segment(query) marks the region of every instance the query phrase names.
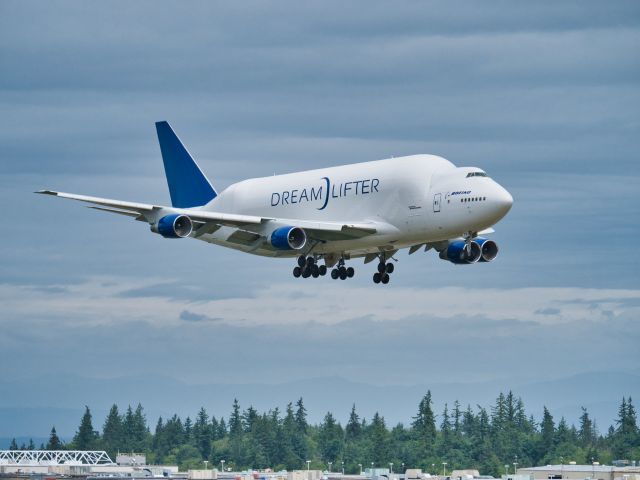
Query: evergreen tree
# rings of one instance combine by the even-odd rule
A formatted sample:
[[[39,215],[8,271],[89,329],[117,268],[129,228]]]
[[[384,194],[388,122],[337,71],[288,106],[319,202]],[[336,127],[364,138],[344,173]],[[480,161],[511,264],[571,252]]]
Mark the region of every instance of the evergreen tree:
[[[587,448],[595,443],[597,434],[596,435],[595,427],[585,407],[581,407],[582,413],[580,417],[580,425],[578,435],[579,440],[580,444],[583,448]]]
[[[203,459],[207,459],[211,450],[211,435],[208,415],[203,406],[198,413],[193,429],[193,440],[196,447],[199,451]]]
[[[418,405],[418,414],[413,419],[412,427],[417,442],[416,446],[418,450],[411,456],[417,459],[430,457],[434,454],[434,450],[436,438],[436,422],[432,407],[431,394],[431,390],[427,390],[427,392]]]
[[[239,437],[242,433],[242,422],[239,403],[237,399],[234,399],[233,407],[232,408],[232,412],[229,418],[229,435],[233,438]]]
[[[252,431],[254,425],[258,418],[258,414],[256,409],[253,406],[249,406],[249,408],[243,412],[242,418],[244,429],[244,431],[248,433]]]
[[[123,423],[116,404],[113,404],[104,423],[102,433],[102,441],[103,447],[107,453],[111,458],[115,458],[116,454],[123,445]]]
[[[440,448],[441,454],[446,453],[449,449],[451,445],[451,430],[452,430],[449,413],[448,412],[448,406],[446,402],[445,404],[442,416],[442,421],[440,426],[441,434],[441,444]]]
[[[224,417],[221,417],[221,418],[218,424],[218,431],[217,438],[221,439],[226,437],[228,432],[227,431],[227,426]]]
[[[371,424],[368,428],[369,434],[368,436],[371,444],[371,458],[377,466],[385,465],[389,457],[389,433],[386,427],[384,418],[377,412],[373,416]]]
[[[50,433],[49,440],[46,446],[46,450],[62,450],[64,447],[57,434],[55,426],[53,426]]]
[[[637,424],[637,417],[635,409],[632,403],[631,396],[627,399],[623,397],[618,414],[618,418],[616,421],[617,427],[613,436],[613,452],[619,458],[625,458],[631,455],[632,450],[640,444],[640,435]]]
[[[9,450],[19,450],[19,448],[18,446],[15,438],[13,438],[10,444]]]
[[[555,438],[555,427],[553,418],[545,405],[543,408],[543,417],[541,425],[541,431],[540,448],[538,452],[538,458],[541,459],[553,451]]]
[[[362,431],[358,414],[356,413],[356,409],[355,404],[353,404],[345,430],[345,438],[347,442],[356,440],[360,435]]]
[[[176,414],[168,420],[159,417],[153,436],[149,431],[141,404],[134,410],[129,406],[124,416],[119,414],[117,406],[113,405],[104,423],[101,439],[93,429],[90,409],[86,408],[74,439],[74,448],[102,448],[146,453],[153,463],[177,463],[182,469],[201,468],[203,458],[216,463],[223,459],[239,470],[249,467],[300,469],[308,458],[313,466],[332,462],[338,470],[343,460],[346,473],[359,473],[358,462],[368,466],[371,461],[380,468],[393,461],[397,469],[402,465],[428,470],[445,458],[449,466],[477,468],[483,473],[495,476],[504,472],[503,465],[517,455],[519,464],[524,465],[557,462],[562,458],[583,461],[593,458],[608,462],[612,458],[636,458],[640,453],[640,441],[636,411],[631,398],[624,397],[618,411],[618,418],[605,437],[599,437],[595,423],[583,407],[578,430],[563,418],[556,425],[546,406],[538,429],[536,419],[527,416],[522,401],[510,392],[506,395],[500,394],[490,413],[479,405],[475,413],[469,405],[463,412],[456,402],[450,411],[446,403],[437,430],[429,393],[421,401],[410,428],[400,423],[388,429],[381,414],[376,413],[370,423],[359,417],[353,404],[345,430],[329,411],[318,426],[307,424],[306,411],[301,399],[294,405],[289,402],[284,418],[277,409],[261,413],[251,406],[241,414],[237,399],[229,419],[229,433],[224,418],[209,417],[204,407],[197,411],[193,424],[189,418],[184,424]],[[57,449],[64,448],[53,427],[46,448]],[[124,448],[118,445],[119,429],[122,434]],[[20,449],[15,439],[11,443],[11,449]],[[23,449],[35,448],[32,440]]]
[[[89,407],[85,405],[85,412],[82,417],[80,425],[73,440],[74,447],[79,450],[91,450],[95,449],[97,441],[99,437],[98,432],[94,430],[92,423],[92,416]]]
[[[244,459],[243,456],[244,451],[243,446],[243,429],[239,403],[237,399],[234,399],[232,410],[229,421],[229,437],[230,461],[236,464],[242,464]]]
[[[283,421],[283,439],[285,443],[285,447],[287,451],[287,455],[285,459],[285,465],[289,468],[298,468],[306,459],[306,454],[304,458],[300,453],[301,449],[299,445],[300,441],[298,438],[299,433],[298,430],[292,404],[288,403],[284,420]]]
[[[186,443],[192,443],[193,437],[193,423],[189,416],[186,417],[184,424],[184,432]]]
[[[143,452],[147,445],[148,428],[145,414],[142,405],[138,402],[133,418],[132,433],[133,445],[133,449],[138,452]]]
[[[419,457],[430,456],[433,452],[436,436],[435,416],[432,409],[432,399],[430,389],[419,403],[418,413],[414,418],[412,425],[414,431],[417,437],[420,450]]]
[[[561,419],[556,430],[555,435],[555,439],[554,444],[556,445],[564,443],[571,443],[575,440],[571,430],[568,426],[566,421],[564,417],[561,417]]]
[[[292,445],[294,454],[302,460],[308,458],[307,428],[308,429],[306,408],[304,406],[302,397],[300,398],[296,403],[296,409],[294,418],[295,420],[295,432],[292,439]]]
[[[302,396],[296,403],[296,407],[295,419],[297,428],[300,433],[306,434],[307,432],[308,425],[306,420],[307,416],[306,410],[304,406]]]
[[[156,462],[160,464],[164,463],[164,457],[168,451],[166,440],[164,432],[164,424],[162,416],[160,416],[156,424],[154,435],[153,437],[152,448],[155,455]]]
[[[454,403],[453,418],[454,418],[453,425],[453,430],[457,435],[460,431],[461,425],[461,415],[460,404],[458,400],[456,399]]]
[[[336,421],[331,413],[327,412],[319,428],[318,435],[318,444],[323,461],[335,463],[342,451],[343,443],[342,444],[343,434],[342,427]]]

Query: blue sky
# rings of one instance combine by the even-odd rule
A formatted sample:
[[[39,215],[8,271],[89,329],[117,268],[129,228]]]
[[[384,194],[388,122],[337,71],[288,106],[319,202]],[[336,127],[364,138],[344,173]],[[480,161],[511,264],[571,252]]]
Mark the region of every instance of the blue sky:
[[[638,238],[640,122],[640,5],[636,2],[396,2],[315,2],[116,2],[104,3],[3,1],[0,5],[0,189],[5,229],[0,241],[0,375],[7,380],[73,374],[94,378],[164,374],[188,382],[275,383],[330,375],[373,384],[427,385],[437,382],[533,381],[591,372],[640,372],[638,313],[640,309]],[[145,225],[83,208],[78,204],[31,194],[43,188],[154,203],[169,202],[153,122],[168,119],[219,190],[242,178],[418,153],[440,154],[458,165],[479,165],[514,195],[514,208],[495,230],[501,252],[494,264],[460,267],[438,260],[434,254],[400,255],[393,283],[384,289],[372,286],[370,266],[356,265],[356,279],[342,283],[291,279],[292,262],[252,257],[197,242],[166,240],[150,233]],[[392,339],[393,355],[378,355],[386,339]],[[159,353],[174,349],[181,353],[168,364]],[[625,391],[612,392],[615,399],[640,388],[636,381]]]

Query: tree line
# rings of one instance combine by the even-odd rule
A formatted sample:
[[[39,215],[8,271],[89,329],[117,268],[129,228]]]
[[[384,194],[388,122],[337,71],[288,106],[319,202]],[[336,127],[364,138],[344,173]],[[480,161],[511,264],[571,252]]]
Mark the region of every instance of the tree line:
[[[53,426],[48,443],[40,448],[52,450],[67,449],[103,449],[114,459],[117,452],[145,453],[149,464],[178,464],[182,469],[203,467],[203,461],[218,467],[224,459],[226,466],[235,470],[247,468],[301,469],[309,467],[325,470],[331,462],[333,471],[358,474],[361,468],[394,466],[395,472],[407,468],[422,468],[425,472],[440,473],[443,461],[449,468],[474,468],[484,474],[501,475],[515,463],[521,466],[567,463],[571,461],[610,463],[615,459],[640,459],[640,431],[631,397],[622,399],[615,424],[602,434],[584,406],[577,427],[560,418],[557,422],[545,406],[540,422],[526,414],[523,401],[512,394],[500,394],[489,409],[480,406],[463,408],[458,401],[445,406],[440,416],[434,413],[430,390],[421,400],[410,424],[389,426],[381,414],[375,413],[371,419],[360,417],[354,404],[344,427],[329,411],[318,425],[309,424],[303,399],[288,404],[283,413],[278,407],[262,413],[251,406],[243,410],[236,399],[228,418],[211,416],[202,407],[193,419],[176,415],[166,419],[159,418],[152,432],[149,428],[144,410],[140,403],[134,410],[130,405],[123,415],[116,404],[112,406],[100,432],[94,429],[91,411],[87,406],[73,440],[67,444],[62,442]],[[32,450],[36,446],[31,442],[19,448]],[[14,439],[10,448],[19,449]]]

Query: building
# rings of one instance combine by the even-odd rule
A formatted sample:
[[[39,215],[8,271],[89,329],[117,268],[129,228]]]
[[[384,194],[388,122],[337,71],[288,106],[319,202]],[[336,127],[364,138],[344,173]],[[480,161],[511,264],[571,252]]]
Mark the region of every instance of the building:
[[[529,476],[534,480],[607,480],[640,480],[640,467],[621,467],[605,465],[595,463],[592,465],[580,465],[574,464],[552,465],[524,468],[518,468],[517,472],[518,476]]]

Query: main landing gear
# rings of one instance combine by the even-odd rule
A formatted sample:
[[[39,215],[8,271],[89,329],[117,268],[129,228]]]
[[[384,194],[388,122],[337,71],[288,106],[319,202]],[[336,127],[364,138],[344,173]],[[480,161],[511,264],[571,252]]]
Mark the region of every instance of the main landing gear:
[[[337,266],[331,271],[331,278],[335,280],[338,279],[345,280],[354,276],[355,272],[354,267],[345,267],[345,263],[342,257],[338,262]]]
[[[326,275],[327,271],[326,265],[317,265],[317,259],[311,256],[307,257],[300,255],[297,260],[298,265],[293,269],[293,276],[296,278],[300,277],[304,278],[308,278],[311,276],[315,278]]]
[[[384,284],[388,284],[390,279],[390,275],[394,270],[394,264],[390,262],[386,262],[386,258],[383,256],[379,256],[380,260],[377,267],[377,272],[373,276],[373,282],[377,284],[381,283]]]
[[[297,265],[293,270],[293,276],[296,278],[307,278],[311,277],[316,278],[320,276],[325,276],[327,272],[327,265],[318,265],[318,258],[313,256],[308,256],[300,255],[297,260]],[[342,257],[338,262],[335,268],[331,269],[331,278],[335,280],[338,279],[345,280],[354,276],[355,272],[354,267],[345,267],[345,262]]]

